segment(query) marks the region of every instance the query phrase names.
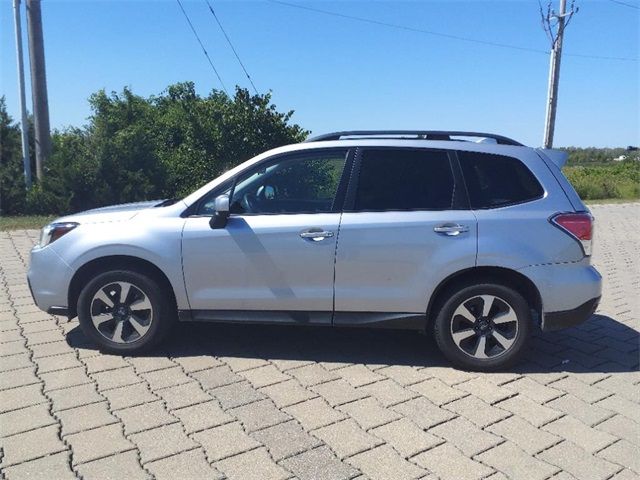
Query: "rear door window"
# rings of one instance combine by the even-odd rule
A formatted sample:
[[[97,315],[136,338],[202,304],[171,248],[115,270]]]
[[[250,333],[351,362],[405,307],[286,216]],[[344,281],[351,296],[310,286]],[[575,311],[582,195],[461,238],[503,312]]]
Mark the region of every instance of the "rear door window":
[[[454,177],[447,152],[431,150],[388,148],[386,149],[367,149],[363,150],[357,189],[354,204],[354,211],[388,211],[425,210],[444,210],[451,209],[454,201]]]
[[[467,188],[472,209],[488,209],[521,203],[541,198],[544,193],[543,188],[529,169],[518,159],[511,157],[499,155],[474,152],[459,151],[458,155]]]

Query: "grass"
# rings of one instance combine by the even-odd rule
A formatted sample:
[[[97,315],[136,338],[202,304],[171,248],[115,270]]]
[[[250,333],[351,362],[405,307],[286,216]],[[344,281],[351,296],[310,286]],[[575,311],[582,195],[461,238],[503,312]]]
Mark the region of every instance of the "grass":
[[[640,203],[640,199],[636,198],[608,198],[606,199],[591,199],[583,200],[585,204],[590,205],[615,204],[639,203]]]
[[[0,216],[0,231],[24,229],[40,229],[56,217],[50,216]]]

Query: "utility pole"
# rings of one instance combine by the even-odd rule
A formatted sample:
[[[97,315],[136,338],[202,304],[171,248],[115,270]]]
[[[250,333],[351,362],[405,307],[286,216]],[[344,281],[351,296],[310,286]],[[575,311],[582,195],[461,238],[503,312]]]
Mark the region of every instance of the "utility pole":
[[[36,173],[38,180],[42,180],[43,172],[43,166],[51,154],[51,143],[47,88],[41,10],[41,0],[26,0],[30,63],[35,133]]]
[[[31,160],[29,157],[29,122],[27,118],[27,110],[24,89],[24,63],[22,59],[22,24],[20,21],[20,0],[13,0],[13,18],[16,29],[16,55],[18,63],[18,96],[20,99],[20,130],[22,134],[22,162],[24,166],[24,182],[28,191],[31,187]]]
[[[559,9],[561,10],[557,14],[551,7],[551,1],[547,7],[547,12],[543,14],[542,5],[540,8],[543,26],[551,42],[550,66],[549,73],[548,93],[546,109],[545,129],[543,143],[544,148],[551,148],[553,144],[558,94],[558,89],[563,39],[565,29],[574,13],[578,11],[573,2],[569,12],[566,11],[566,0],[560,0]]]
[[[22,149],[25,183],[27,190],[31,188],[31,170],[29,150],[28,135],[29,126],[26,109],[23,54],[22,43],[21,17],[20,12],[20,0],[13,0],[15,32],[16,36],[16,50],[18,77],[18,89],[21,120],[21,131]]]

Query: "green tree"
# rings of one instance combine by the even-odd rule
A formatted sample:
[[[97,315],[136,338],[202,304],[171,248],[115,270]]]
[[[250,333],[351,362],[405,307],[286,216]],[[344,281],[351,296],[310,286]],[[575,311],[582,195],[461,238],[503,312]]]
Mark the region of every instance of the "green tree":
[[[569,147],[561,149],[569,153],[568,166],[585,165],[599,165],[612,163],[617,158],[624,156],[628,158],[638,158],[638,151],[628,151],[624,148],[601,148],[589,147],[585,148],[573,147]]]
[[[247,90],[237,88],[233,98],[215,90],[204,98],[196,94],[194,84],[189,82],[172,85],[160,95],[147,98],[136,95],[127,87],[120,93],[99,91],[89,98],[92,114],[86,127],[53,132],[53,154],[45,169],[44,180],[29,194],[28,209],[34,213],[77,211],[104,205],[170,197],[183,196],[239,163],[268,149],[303,140],[309,132],[290,122],[293,112],[281,113],[271,102],[271,94],[251,96]]]
[[[24,213],[26,193],[23,170],[20,127],[13,120],[7,112],[5,98],[3,95],[0,99],[0,214],[5,215],[12,215]]]
[[[159,155],[167,171],[166,195],[171,196],[183,196],[219,175],[230,168],[266,150],[279,146],[304,140],[309,132],[290,122],[293,112],[280,113],[271,102],[271,95],[250,95],[247,89],[237,88],[233,99],[218,90],[203,98],[197,95],[193,83],[188,82],[170,86],[165,95],[152,99],[158,110]]]

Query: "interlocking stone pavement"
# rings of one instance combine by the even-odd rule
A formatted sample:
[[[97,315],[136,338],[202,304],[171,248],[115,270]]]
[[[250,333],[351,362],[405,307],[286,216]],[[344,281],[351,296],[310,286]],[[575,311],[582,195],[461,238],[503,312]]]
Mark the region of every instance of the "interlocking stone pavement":
[[[37,230],[0,232],[0,475],[7,479],[40,478],[243,479],[482,479],[640,479],[640,374],[638,370],[640,318],[640,203],[592,206],[597,226],[593,261],[604,277],[603,300],[596,314],[582,326],[551,334],[535,334],[524,362],[505,373],[483,374],[454,370],[444,361],[431,339],[409,332],[183,324],[163,350],[139,358],[104,355],[86,340],[75,321],[48,315],[34,307],[25,278],[29,251],[38,238]]]

